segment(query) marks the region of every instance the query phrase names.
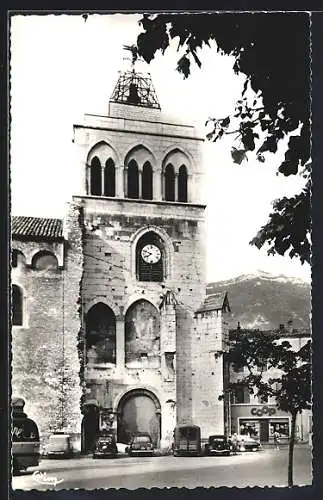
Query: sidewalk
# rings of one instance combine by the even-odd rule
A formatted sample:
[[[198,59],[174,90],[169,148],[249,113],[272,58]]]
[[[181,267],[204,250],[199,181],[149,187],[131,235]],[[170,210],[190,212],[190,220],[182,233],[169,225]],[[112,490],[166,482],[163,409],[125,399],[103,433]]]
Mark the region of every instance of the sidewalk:
[[[296,442],[294,445],[295,448],[302,448],[306,447],[307,448],[311,448],[311,445],[307,442]],[[275,449],[276,447],[277,446],[273,443],[261,443],[261,449]],[[279,443],[279,449],[285,449],[289,447],[289,443],[287,442],[283,443]]]

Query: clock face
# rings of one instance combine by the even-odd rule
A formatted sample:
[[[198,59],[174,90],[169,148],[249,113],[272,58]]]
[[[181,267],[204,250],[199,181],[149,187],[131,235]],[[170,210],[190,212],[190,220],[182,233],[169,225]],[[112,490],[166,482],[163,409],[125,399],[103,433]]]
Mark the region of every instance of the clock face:
[[[161,253],[160,249],[156,246],[152,244],[148,244],[143,247],[141,253],[142,259],[146,262],[150,264],[154,264],[158,262],[159,261],[161,257]]]

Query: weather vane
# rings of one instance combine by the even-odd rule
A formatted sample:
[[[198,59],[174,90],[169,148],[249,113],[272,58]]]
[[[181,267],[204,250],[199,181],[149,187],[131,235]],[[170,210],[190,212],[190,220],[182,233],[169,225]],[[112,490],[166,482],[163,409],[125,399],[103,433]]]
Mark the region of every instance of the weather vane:
[[[141,60],[138,54],[138,49],[136,45],[123,45],[123,49],[127,51],[131,52],[132,57],[131,58],[132,69],[134,69],[135,63],[139,60]],[[129,58],[124,58],[127,59]]]

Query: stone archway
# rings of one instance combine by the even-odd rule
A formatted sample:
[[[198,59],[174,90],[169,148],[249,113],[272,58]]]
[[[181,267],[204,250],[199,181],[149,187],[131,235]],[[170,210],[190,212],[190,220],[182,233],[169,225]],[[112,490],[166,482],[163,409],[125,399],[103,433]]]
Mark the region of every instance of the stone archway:
[[[158,398],[151,392],[145,389],[135,389],[126,393],[120,400],[117,411],[118,419],[118,425],[117,430],[118,438],[118,442],[124,443],[128,443],[135,432],[146,432],[150,434],[155,446],[159,445],[161,434],[161,407]]]

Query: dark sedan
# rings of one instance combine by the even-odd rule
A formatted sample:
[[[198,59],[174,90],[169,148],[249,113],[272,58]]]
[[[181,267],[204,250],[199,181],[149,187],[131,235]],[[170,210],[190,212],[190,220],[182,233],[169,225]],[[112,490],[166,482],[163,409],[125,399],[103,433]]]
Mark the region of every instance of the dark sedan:
[[[129,456],[141,455],[145,455],[154,456],[154,449],[151,437],[148,433],[136,433],[133,437],[128,448],[128,452]]]
[[[208,440],[208,442],[205,446],[205,451],[206,455],[225,455],[229,456],[231,452],[232,448],[231,444],[230,443],[225,435],[211,435]]]
[[[117,457],[118,451],[114,435],[113,433],[102,433],[97,439],[94,451],[93,452],[93,458],[104,458],[109,457],[113,458]]]

